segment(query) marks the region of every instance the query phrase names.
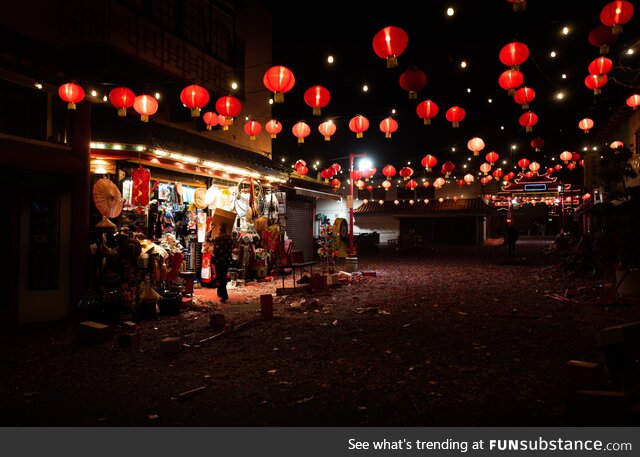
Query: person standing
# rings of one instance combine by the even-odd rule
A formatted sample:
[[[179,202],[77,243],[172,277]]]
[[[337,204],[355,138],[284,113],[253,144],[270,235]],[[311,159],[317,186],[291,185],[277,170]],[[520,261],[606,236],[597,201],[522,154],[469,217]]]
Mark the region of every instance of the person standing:
[[[217,283],[217,294],[222,303],[228,301],[227,284],[227,275],[229,267],[231,263],[233,246],[233,241],[227,232],[227,225],[223,223],[219,228],[219,234],[213,239],[213,255],[215,267]]]

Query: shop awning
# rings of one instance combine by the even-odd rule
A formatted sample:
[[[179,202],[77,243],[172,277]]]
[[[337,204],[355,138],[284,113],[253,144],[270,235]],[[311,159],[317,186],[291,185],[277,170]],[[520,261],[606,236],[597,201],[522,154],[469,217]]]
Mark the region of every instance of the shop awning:
[[[314,190],[309,189],[300,187],[294,187],[295,193],[299,195],[315,198],[339,201],[341,200],[341,195],[335,194]]]

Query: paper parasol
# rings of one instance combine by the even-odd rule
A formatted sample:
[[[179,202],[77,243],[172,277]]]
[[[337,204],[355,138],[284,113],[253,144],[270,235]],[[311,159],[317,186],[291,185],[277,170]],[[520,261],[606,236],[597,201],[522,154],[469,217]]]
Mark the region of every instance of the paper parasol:
[[[113,218],[119,216],[122,210],[123,204],[122,196],[117,186],[113,182],[106,178],[101,178],[94,183],[93,190],[93,197],[94,203],[99,212],[106,218]]]
[[[207,207],[208,205],[205,200],[206,189],[202,188],[197,188],[194,193],[194,202],[195,206],[199,209],[203,209]]]

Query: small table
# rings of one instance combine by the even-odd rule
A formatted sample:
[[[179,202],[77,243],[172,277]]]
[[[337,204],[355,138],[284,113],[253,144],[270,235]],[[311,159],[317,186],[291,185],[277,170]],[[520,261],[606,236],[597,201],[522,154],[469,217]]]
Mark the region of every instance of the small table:
[[[302,279],[302,274],[305,267],[310,267],[310,273],[313,274],[313,265],[317,264],[317,261],[309,261],[305,262],[293,263],[289,265],[283,264],[285,265],[276,265],[282,276],[283,290],[285,287],[285,277],[284,270],[288,268],[292,269],[293,284],[293,288],[297,287],[296,286],[296,276],[295,272],[298,267],[300,271],[300,276]]]

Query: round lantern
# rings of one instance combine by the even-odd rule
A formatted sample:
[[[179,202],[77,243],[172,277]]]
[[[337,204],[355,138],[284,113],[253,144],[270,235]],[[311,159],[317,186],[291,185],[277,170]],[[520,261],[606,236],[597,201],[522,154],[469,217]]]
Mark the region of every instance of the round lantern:
[[[365,185],[365,182],[361,180],[357,180],[355,183],[358,188],[359,189],[363,189]]]
[[[581,157],[582,156],[578,153],[574,152],[572,154],[571,160],[574,164],[579,161],[580,161]]]
[[[600,57],[591,61],[588,67],[589,73],[593,75],[601,75],[609,73],[613,67],[613,62],[609,59],[605,57]]]
[[[393,133],[397,131],[398,127],[398,122],[391,117],[387,117],[380,122],[379,127],[382,132],[385,133],[385,138],[391,138]]]
[[[579,128],[583,130],[585,132],[583,133],[588,133],[590,129],[594,127],[594,122],[592,119],[588,118],[583,118],[585,119],[580,120],[578,124]]]
[[[534,149],[537,152],[539,152],[542,147],[543,147],[545,143],[543,139],[539,137],[535,137],[537,138],[532,139],[530,144]]]
[[[362,172],[361,171],[356,169],[357,170],[351,170],[350,173],[350,179],[354,181],[361,180],[361,179],[363,176]]]
[[[283,66],[274,66],[267,70],[263,78],[263,83],[265,87],[274,93],[274,103],[280,103],[284,102],[284,94],[293,88],[295,83],[295,78],[292,71]]]
[[[377,171],[377,169],[375,168],[369,168],[371,169],[364,170],[362,171],[362,175],[365,179],[365,181],[368,181],[374,176]]]
[[[226,117],[229,122],[228,126],[233,124],[233,118],[237,116],[241,113],[242,105],[239,99],[232,96],[223,96],[218,99],[215,104],[217,112],[222,115]]]
[[[308,106],[312,107],[312,111],[313,115],[317,116],[321,114],[321,108],[327,106],[330,100],[330,92],[324,87],[320,85],[315,85],[306,90],[303,97],[305,102]]]
[[[328,168],[321,171],[321,177],[324,179],[325,183],[328,183],[330,179],[334,176],[335,172],[332,168]]]
[[[467,185],[471,185],[475,180],[475,177],[471,174],[466,174],[463,178]]]
[[[485,174],[486,176],[491,169],[491,165],[488,163],[482,163],[480,167],[480,171],[483,172],[484,176]]]
[[[385,191],[388,191],[392,184],[391,183],[389,180],[384,180],[381,184]]]
[[[428,99],[421,102],[417,105],[416,110],[418,117],[422,118],[424,122],[424,125],[428,125],[431,123],[431,119],[437,115],[439,108],[436,103]]]
[[[530,111],[520,116],[519,120],[519,124],[524,127],[526,132],[530,132],[532,131],[532,127],[537,124],[538,120],[538,116],[534,113]]]
[[[534,162],[531,163],[528,168],[529,168],[532,172],[537,173],[537,172],[540,168],[541,167],[540,164],[534,161]]]
[[[417,92],[425,87],[427,82],[427,77],[425,73],[421,70],[415,67],[410,67],[401,74],[399,79],[399,83],[402,89],[408,92],[409,96],[409,99],[417,99]]]
[[[66,102],[69,110],[76,110],[76,104],[83,100],[85,96],[85,93],[82,87],[72,82],[64,84],[60,86],[58,92],[61,99]]]
[[[433,169],[432,168],[437,164],[437,158],[432,155],[428,154],[422,159],[421,163],[428,173],[429,172]]]
[[[593,46],[598,47],[601,55],[607,55],[609,51],[609,46],[614,43],[617,39],[619,35],[612,33],[612,28],[604,25],[605,24],[601,24],[592,29],[588,36],[589,43]]]
[[[616,140],[611,143],[610,146],[611,149],[615,149],[619,148],[624,147],[624,143],[622,141]]]
[[[630,96],[630,97],[626,99],[626,104],[634,110],[638,110],[637,109],[640,104],[640,94],[634,94]]]
[[[484,141],[480,138],[478,137],[474,137],[468,141],[467,146],[470,151],[472,151],[474,156],[478,156],[480,151],[484,149],[485,145]]]
[[[158,108],[158,101],[153,97],[149,95],[144,94],[136,97],[134,103],[133,107],[136,112],[141,115],[141,120],[144,122],[148,122],[149,117],[157,112]]]
[[[126,109],[132,107],[135,101],[135,93],[131,90],[126,87],[116,87],[110,91],[108,96],[110,101],[112,105],[118,109],[118,116],[122,117],[126,116]]]
[[[585,163],[584,159],[580,159],[582,160],[579,160],[578,164],[583,167],[584,167]]]
[[[382,173],[387,179],[391,179],[391,178],[396,175],[396,170],[394,166],[392,165],[387,165],[382,169]]]
[[[451,161],[447,161],[442,165],[441,169],[441,173],[445,175],[445,178],[448,178],[455,168],[455,166]]]
[[[518,89],[514,92],[514,101],[521,105],[522,109],[529,109],[529,105],[535,97],[535,91],[529,87],[525,86]]]
[[[435,188],[441,188],[446,182],[444,178],[440,177],[436,179],[433,184]]]
[[[282,128],[282,123],[274,119],[270,119],[265,125],[266,130],[270,135],[272,139],[277,137],[277,134],[281,132],[283,127]]]
[[[562,165],[558,164],[556,164],[555,167],[554,167],[556,171],[560,171],[563,168]]]
[[[465,110],[458,106],[453,106],[447,110],[445,116],[448,121],[452,123],[452,127],[456,128],[459,127],[459,123],[463,120],[466,114]]]
[[[513,42],[504,46],[501,50],[499,54],[499,58],[502,63],[510,67],[514,70],[518,70],[520,65],[527,59],[529,55],[529,51],[528,47],[524,43],[518,42]]]
[[[493,177],[498,180],[503,177],[504,173],[501,169],[497,169],[493,171],[492,174]]]
[[[550,175],[550,174],[554,173],[555,169],[553,167],[549,167],[546,169],[546,173]]]
[[[303,121],[301,121],[297,123],[292,127],[292,134],[298,138],[298,143],[304,143],[304,138],[308,136],[310,133],[310,126]]]
[[[608,81],[608,75],[595,75],[591,74],[585,78],[585,85],[590,89],[594,91],[594,95],[597,95],[601,93],[601,89]]]
[[[565,151],[560,154],[559,158],[566,164],[572,159],[572,153],[569,151]]]
[[[209,112],[204,113],[203,117],[203,121],[205,122],[207,130],[212,130],[212,127],[216,126],[220,123],[218,121],[218,117],[217,113],[211,111]]]
[[[373,40],[373,49],[377,56],[386,60],[387,68],[394,68],[398,66],[398,62],[397,58],[405,51],[408,43],[408,34],[402,29],[395,26],[389,26],[382,29],[375,34]]]
[[[418,183],[413,179],[411,179],[405,184],[405,188],[410,188],[408,189],[414,190],[418,187]]]
[[[326,121],[321,123],[318,127],[319,132],[323,135],[325,141],[330,141],[332,135],[336,132],[337,128],[336,124],[332,121]]]
[[[306,166],[306,161],[299,159],[299,161],[298,159],[294,165],[294,169],[295,167],[296,171],[300,168]]]
[[[208,103],[210,98],[209,93],[205,88],[194,84],[186,87],[181,91],[180,98],[181,102],[188,108],[191,110],[191,117],[199,117],[201,109]]]
[[[409,167],[404,167],[400,170],[399,174],[405,181],[410,179],[410,178],[413,174],[413,169]]]
[[[631,2],[621,0],[614,1],[604,6],[600,13],[600,20],[602,24],[612,27],[612,34],[619,34],[622,29],[622,25],[628,22],[632,17],[634,13],[634,8]]]
[[[246,132],[249,136],[250,141],[251,140],[255,140],[257,135],[262,131],[262,127],[260,123],[256,121],[252,120],[251,120],[247,122],[246,121],[244,128],[245,134]]]
[[[227,131],[232,123],[232,118],[229,118],[219,113],[218,118],[218,125],[220,125],[224,131]]]
[[[338,174],[341,170],[342,169],[340,165],[338,163],[334,163],[330,166],[335,170],[335,174]]]
[[[567,165],[567,168],[572,171],[573,170],[576,168],[576,164],[573,162],[572,162]]]
[[[534,173],[530,171],[528,171],[524,174],[527,179],[531,179],[534,175]]]
[[[490,165],[492,165],[499,160],[499,156],[495,151],[494,153],[493,151],[486,154],[485,158]]]
[[[355,133],[356,133],[356,138],[362,138],[364,133],[369,127],[369,122],[367,118],[361,115],[357,115],[352,118],[349,122],[349,129]]]
[[[334,177],[331,181],[332,186],[337,189],[340,187],[341,183],[341,181],[339,179],[335,178]]]
[[[530,161],[528,159],[524,158],[523,158],[518,161],[518,166],[520,166],[523,171],[530,165]]]
[[[430,186],[430,182],[425,180],[424,182],[423,180],[423,187],[427,188],[428,187]]]
[[[308,172],[309,171],[308,167],[304,166],[300,166],[299,168],[296,168],[296,170],[301,176],[305,176]]]
[[[500,76],[498,80],[500,86],[505,90],[507,90],[509,95],[513,95],[515,93],[515,89],[521,86],[524,82],[524,75],[520,71],[516,70],[505,70]]]
[[[459,186],[457,187],[462,187],[466,184],[465,183],[464,179],[460,179],[456,181],[456,184]]]

